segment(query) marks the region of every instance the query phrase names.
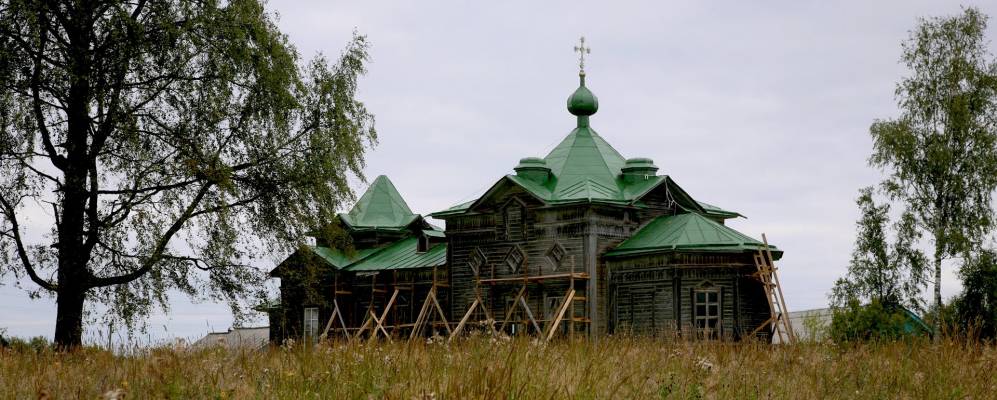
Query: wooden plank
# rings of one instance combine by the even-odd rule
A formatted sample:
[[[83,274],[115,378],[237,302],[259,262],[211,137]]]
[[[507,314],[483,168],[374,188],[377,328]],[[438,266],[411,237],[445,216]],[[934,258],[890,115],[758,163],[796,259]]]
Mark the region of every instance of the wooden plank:
[[[327,336],[330,329],[331,328],[334,321],[338,312],[338,308],[334,307],[333,312],[328,321],[324,329],[322,334],[320,335],[320,339],[325,339]]]
[[[386,306],[382,313],[379,319],[375,314],[374,317],[376,318],[377,326],[380,331],[384,333],[385,337],[391,340],[390,336],[384,327],[383,323],[386,319],[394,304],[400,291],[397,287],[395,289]],[[377,336],[375,330],[375,337]],[[373,315],[373,310],[371,312]]]
[[[435,294],[435,289],[430,294],[436,309],[438,312],[442,322],[446,328],[448,334],[452,334],[452,332],[443,310],[439,303],[437,298]]]
[[[373,311],[369,309],[368,310],[369,312],[364,322],[354,335],[354,337],[359,338],[360,338],[361,334],[365,331],[370,324],[371,324],[372,320],[371,316],[373,315]]]
[[[414,340],[415,337],[418,336],[425,318],[426,318],[429,307],[430,296],[428,295],[425,299],[411,331],[410,334],[409,341]],[[433,291],[431,288],[431,293]]]
[[[378,330],[384,334],[386,338],[390,341],[391,340],[390,336],[375,313],[371,309],[370,315],[374,319],[375,323],[375,328],[374,333],[371,338],[373,339],[377,337]]]
[[[523,285],[513,300],[512,304],[507,312],[503,321],[498,330],[500,332],[504,332],[505,328],[510,320],[512,315],[517,307],[519,300],[525,292],[527,286]]]
[[[520,301],[522,307],[528,318],[535,330],[536,334],[542,334],[543,331],[540,328],[533,314],[531,309],[525,299],[525,297],[520,297],[519,301]]]
[[[789,323],[788,318],[788,309],[786,305],[779,281],[777,271],[774,265],[774,260],[765,234],[763,233],[762,235],[765,251],[772,267],[772,277],[776,288],[778,292],[778,300],[780,304],[780,314],[782,322],[786,329],[786,333],[789,338],[790,344],[796,341],[795,333]]]
[[[587,279],[590,275],[586,273],[580,272],[578,273],[568,273],[533,276],[526,276],[499,278],[489,278],[480,280],[481,283],[521,283],[524,281],[540,281],[558,279]]]
[[[572,304],[575,293],[575,289],[569,289],[569,290],[566,296],[558,310],[556,317],[546,333],[545,337],[545,341],[550,341],[563,318],[569,306],[573,305]]]
[[[348,341],[352,339],[352,338],[347,329],[347,326],[343,318],[343,314],[340,310],[337,299],[333,298],[333,303],[335,308],[335,312],[339,319],[340,323],[344,330],[344,333]]]
[[[461,319],[456,328],[451,332],[450,337],[450,341],[456,336],[460,334],[475,309],[479,304],[479,299],[477,296],[465,314]]]

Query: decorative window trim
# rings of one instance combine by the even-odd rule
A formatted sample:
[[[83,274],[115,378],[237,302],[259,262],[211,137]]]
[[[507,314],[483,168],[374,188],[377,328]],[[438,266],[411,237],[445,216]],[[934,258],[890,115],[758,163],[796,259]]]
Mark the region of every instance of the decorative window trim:
[[[518,245],[514,245],[509,251],[502,263],[508,268],[511,273],[518,273],[525,263],[526,259],[526,255],[524,251]]]
[[[487,262],[487,258],[483,251],[479,247],[475,247],[471,252],[468,258],[468,265],[472,271],[474,276],[479,276],[482,268]]]
[[[567,252],[563,245],[556,241],[548,251],[547,251],[545,255],[547,259],[553,267],[554,270],[560,270],[567,256]]]

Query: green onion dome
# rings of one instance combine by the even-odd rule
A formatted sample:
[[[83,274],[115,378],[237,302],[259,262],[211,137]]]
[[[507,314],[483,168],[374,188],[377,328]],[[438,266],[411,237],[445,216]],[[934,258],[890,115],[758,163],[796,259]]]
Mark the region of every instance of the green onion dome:
[[[595,114],[598,109],[598,99],[590,90],[585,87],[584,72],[578,76],[580,76],[580,87],[567,99],[567,108],[570,113],[577,116],[589,116]]]

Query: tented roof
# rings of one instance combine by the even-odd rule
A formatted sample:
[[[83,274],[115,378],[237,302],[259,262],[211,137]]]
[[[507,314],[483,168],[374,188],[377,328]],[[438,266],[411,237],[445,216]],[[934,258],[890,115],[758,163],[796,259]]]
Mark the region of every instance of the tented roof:
[[[551,180],[548,200],[593,199],[625,200],[619,175],[626,161],[622,155],[592,129],[587,126],[579,126],[560,142],[544,159],[552,174],[556,179]]]
[[[483,195],[473,201],[457,205],[429,215],[436,217],[445,217],[464,213],[474,208],[505,185],[512,184],[520,186],[529,193],[547,204],[559,204],[581,202],[597,202],[613,204],[641,206],[640,199],[656,188],[665,185],[683,209],[704,214],[716,218],[733,218],[741,214],[696,201],[686,193],[667,175],[656,175],[657,169],[650,159],[631,159],[647,167],[642,175],[625,177],[624,172],[628,167],[628,161],[590,126],[589,118],[598,108],[596,99],[584,86],[584,79],[579,89],[585,89],[580,97],[579,90],[569,98],[569,111],[577,117],[577,126],[543,159],[529,158],[521,160],[521,167],[536,172],[546,168],[550,171],[546,179],[533,179],[527,176],[512,174],[504,176]]]
[[[391,181],[385,175],[381,175],[376,178],[349,212],[344,214],[340,214],[341,219],[350,227],[356,229],[403,229],[420,217],[412,212]]]

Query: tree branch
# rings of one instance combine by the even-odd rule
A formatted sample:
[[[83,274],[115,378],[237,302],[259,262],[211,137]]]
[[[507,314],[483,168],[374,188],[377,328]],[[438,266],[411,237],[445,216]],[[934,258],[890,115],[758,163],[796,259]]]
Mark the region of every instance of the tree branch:
[[[139,278],[150,270],[156,264],[160,261],[171,239],[183,226],[187,221],[197,215],[195,211],[203,198],[208,192],[212,186],[210,182],[204,184],[184,211],[163,235],[157,243],[151,255],[146,260],[141,267],[131,272],[121,275],[109,277],[97,277],[91,276],[88,283],[90,287],[100,287],[123,284],[127,283]]]
[[[36,53],[31,81],[31,87],[33,102],[33,109],[38,128],[41,134],[44,148],[52,160],[54,166],[61,170],[65,170],[67,166],[67,162],[66,158],[57,152],[52,142],[50,133],[46,125],[44,113],[41,106],[42,102],[40,94],[42,61],[41,54],[43,54],[47,41],[48,33],[47,20],[42,12],[39,12],[39,45],[40,47]]]
[[[18,255],[22,263],[24,268],[31,280],[46,290],[53,291],[57,289],[57,285],[51,283],[41,278],[36,272],[29,258],[19,231],[19,227],[14,208],[10,202],[0,194],[0,205],[3,209],[3,213],[11,223],[12,231],[12,236],[16,245]]]

